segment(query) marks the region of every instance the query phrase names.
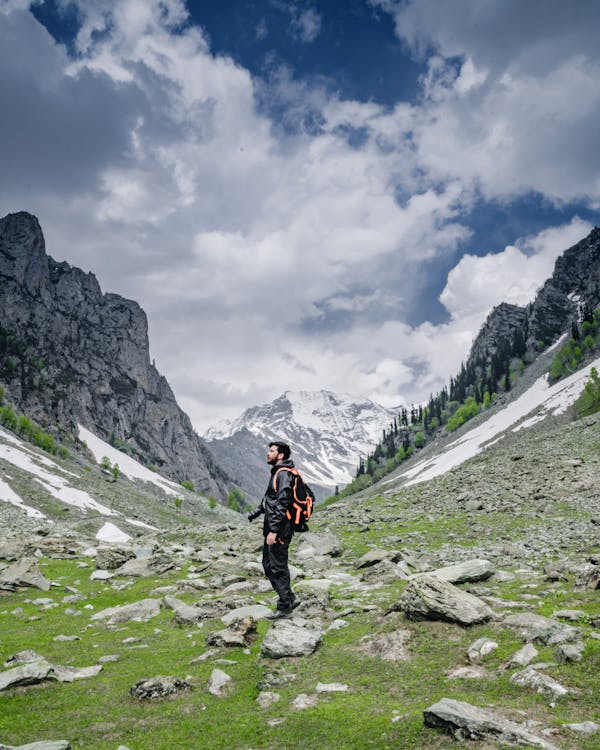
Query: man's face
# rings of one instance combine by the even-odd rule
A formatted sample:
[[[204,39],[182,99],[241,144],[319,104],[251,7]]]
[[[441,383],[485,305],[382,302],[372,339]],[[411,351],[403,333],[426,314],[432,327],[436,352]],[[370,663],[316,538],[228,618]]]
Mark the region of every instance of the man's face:
[[[271,465],[275,465],[279,460],[282,460],[283,454],[278,453],[278,447],[274,445],[269,446],[267,454],[267,463]]]

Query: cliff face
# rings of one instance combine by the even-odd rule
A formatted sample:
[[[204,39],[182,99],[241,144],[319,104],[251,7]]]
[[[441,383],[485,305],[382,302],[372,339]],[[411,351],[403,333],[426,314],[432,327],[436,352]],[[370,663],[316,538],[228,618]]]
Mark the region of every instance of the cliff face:
[[[532,350],[537,350],[537,342],[543,342],[547,346],[553,343],[563,332],[568,331],[571,321],[577,318],[580,304],[585,304],[592,310],[600,306],[600,228],[595,228],[588,236],[562,254],[556,261],[553,274],[539,290],[533,303],[525,308],[503,303],[492,310],[474,342],[467,362],[473,364],[489,359],[501,346],[510,348],[516,337]]]
[[[103,294],[95,277],[65,263],[58,263],[46,255],[44,238],[37,218],[25,212],[0,218],[0,380],[7,388],[9,399],[30,417],[43,425],[56,425],[75,435],[78,422],[105,439],[113,436],[126,442],[138,457],[176,480],[191,480],[201,492],[223,498],[227,491],[228,478],[215,463],[187,416],[179,407],[168,383],[150,361],[146,315],[137,303],[114,294]]]

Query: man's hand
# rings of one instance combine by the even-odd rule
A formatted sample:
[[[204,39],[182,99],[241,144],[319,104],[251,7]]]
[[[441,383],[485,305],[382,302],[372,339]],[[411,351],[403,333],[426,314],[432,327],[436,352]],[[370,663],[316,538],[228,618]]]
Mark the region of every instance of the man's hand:
[[[275,532],[269,532],[266,537],[266,544],[270,546],[271,545],[275,544],[277,536]]]

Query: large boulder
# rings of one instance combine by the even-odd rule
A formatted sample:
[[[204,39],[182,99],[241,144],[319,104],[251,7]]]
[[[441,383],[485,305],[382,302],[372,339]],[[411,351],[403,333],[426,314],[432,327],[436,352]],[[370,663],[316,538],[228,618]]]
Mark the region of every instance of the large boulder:
[[[4,588],[9,590],[13,590],[18,587],[31,587],[46,591],[50,590],[51,582],[43,576],[39,569],[35,558],[23,558],[12,565],[0,571],[0,589]]]
[[[298,656],[307,656],[313,653],[321,642],[322,638],[322,631],[315,626],[309,627],[305,621],[298,621],[282,620],[274,625],[265,636],[261,648],[261,655],[270,658],[278,658]]]
[[[560,622],[554,619],[531,613],[521,613],[508,616],[503,620],[503,625],[516,629],[526,641],[535,642],[545,645],[553,645],[577,641],[581,638],[581,630],[572,626]]]
[[[441,729],[452,735],[458,740],[485,740],[489,739],[505,745],[533,746],[545,750],[557,750],[556,746],[548,742],[544,739],[532,733],[525,727],[505,719],[491,710],[480,708],[464,702],[445,698],[424,710],[424,723],[428,726]]]
[[[452,584],[427,574],[423,574],[409,582],[396,605],[391,609],[400,609],[411,619],[418,620],[427,619],[448,621],[466,625],[470,625],[487,621],[495,617],[493,611],[480,599],[468,593],[462,591]]]

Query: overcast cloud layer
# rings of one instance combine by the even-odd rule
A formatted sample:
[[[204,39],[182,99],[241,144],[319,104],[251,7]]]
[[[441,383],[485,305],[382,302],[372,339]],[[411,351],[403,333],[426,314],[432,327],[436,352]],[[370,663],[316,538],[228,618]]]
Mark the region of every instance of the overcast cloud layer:
[[[600,53],[594,36],[600,20],[600,5],[586,2],[455,2],[370,0],[374,11],[393,15],[398,35],[425,67],[419,100],[385,108],[373,102],[347,101],[278,67],[267,80],[257,79],[227,56],[213,56],[206,31],[191,24],[182,0],[79,0],[62,3],[78,12],[79,28],[73,51],[55,42],[22,0],[0,0],[0,91],[1,213],[27,209],[40,217],[50,255],[96,273],[104,289],[137,299],[148,313],[152,354],[199,430],[290,389],[329,389],[370,397],[388,406],[423,398],[443,385],[458,367],[491,307],[503,300],[525,305],[551,271],[557,255],[587,234],[592,226],[573,214],[566,223],[514,241],[510,247],[481,247],[477,254],[459,256],[471,232],[468,219],[483,201],[510,201],[534,193],[557,205],[575,203],[599,210]],[[411,325],[431,268],[450,259],[458,258],[439,297],[448,314],[446,323]],[[322,31],[318,4],[303,13],[295,3],[285,3],[290,15],[289,34],[308,46]]]

